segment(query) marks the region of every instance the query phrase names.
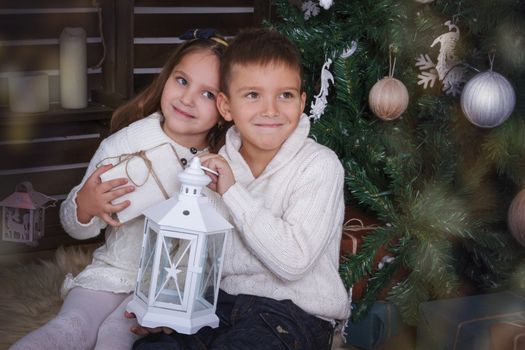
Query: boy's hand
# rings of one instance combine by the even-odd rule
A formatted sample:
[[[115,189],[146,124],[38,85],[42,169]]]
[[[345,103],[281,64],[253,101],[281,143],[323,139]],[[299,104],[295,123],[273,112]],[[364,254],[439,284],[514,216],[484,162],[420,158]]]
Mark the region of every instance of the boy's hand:
[[[173,329],[166,327],[162,327],[150,328],[141,326],[137,324],[130,329],[131,332],[138,335],[144,336],[149,334],[160,333],[161,331],[165,333],[165,334],[169,334],[173,333]],[[136,316],[132,313],[125,311],[124,315],[126,319],[127,318],[135,318]]]
[[[221,155],[215,154],[207,154],[199,157],[202,165],[211,169],[217,172],[220,175],[218,176],[207,172],[207,174],[212,180],[208,187],[222,196],[235,182],[235,178],[231,169],[228,162]]]
[[[116,189],[114,188],[124,185],[129,181],[125,178],[120,178],[102,182],[99,176],[113,167],[109,164],[100,167],[89,177],[81,189],[78,191],[76,200],[77,206],[77,217],[80,223],[88,223],[94,216],[98,216],[108,224],[112,226],[119,226],[122,224],[111,217],[111,215],[124,209],[130,205],[130,201],[125,201],[116,205],[111,204],[111,201],[134,190],[134,186],[127,186]]]

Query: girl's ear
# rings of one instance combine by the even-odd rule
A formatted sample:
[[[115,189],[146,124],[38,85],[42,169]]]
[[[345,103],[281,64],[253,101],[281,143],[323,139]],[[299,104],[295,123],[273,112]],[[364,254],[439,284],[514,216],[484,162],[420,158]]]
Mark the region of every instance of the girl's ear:
[[[224,93],[220,92],[217,96],[216,102],[217,108],[219,112],[223,117],[226,121],[232,121],[229,99],[228,98]]]

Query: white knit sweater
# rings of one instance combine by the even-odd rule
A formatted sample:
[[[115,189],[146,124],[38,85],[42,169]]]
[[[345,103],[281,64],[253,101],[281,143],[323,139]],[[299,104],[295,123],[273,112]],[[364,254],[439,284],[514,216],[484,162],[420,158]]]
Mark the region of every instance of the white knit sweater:
[[[106,240],[104,245],[95,251],[92,263],[74,278],[70,274],[66,277],[62,289],[63,296],[74,286],[119,293],[128,293],[133,291],[136,281],[141,249],[143,233],[144,218],[142,215],[117,228],[109,227],[106,231]],[[60,216],[62,224],[67,233],[77,239],[86,239],[97,236],[106,225],[100,218],[96,217],[86,224],[79,223],[76,213],[77,208],[75,199],[78,191],[101,160],[123,154],[146,150],[163,143],[168,142],[172,144],[180,158],[186,158],[189,162],[194,156],[189,149],[176,143],[163,132],[160,122],[162,118],[161,114],[156,113],[130,125],[105,139],[101,144],[91,160],[85,175],[81,183],[72,189],[67,198],[62,204],[60,210]],[[206,188],[204,192],[215,206],[220,200],[219,196]],[[181,165],[177,164],[178,168],[182,170]],[[175,177],[173,181],[179,181]]]
[[[290,299],[305,311],[322,318],[333,320],[344,320],[349,316],[350,306],[347,292],[338,273],[340,243],[344,212],[343,186],[344,172],[341,163],[334,152],[308,138],[310,123],[307,116],[303,115],[298,126],[260,176],[255,179],[239,151],[241,144],[240,136],[235,126],[228,131],[226,142],[220,153],[229,161],[237,182],[223,195],[223,199],[231,214],[236,231],[228,243],[225,255],[221,288],[231,294],[252,294],[280,300]]]

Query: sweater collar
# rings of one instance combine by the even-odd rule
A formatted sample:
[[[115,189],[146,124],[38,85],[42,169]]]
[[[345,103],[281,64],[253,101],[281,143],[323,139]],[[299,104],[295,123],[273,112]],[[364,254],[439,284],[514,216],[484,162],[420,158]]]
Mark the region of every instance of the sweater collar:
[[[262,173],[257,179],[266,178],[278,170],[289,162],[294,157],[304,144],[308,136],[310,129],[310,122],[307,114],[302,114],[296,128],[284,143]],[[239,151],[242,143],[238,129],[234,126],[228,130],[226,137],[226,144],[220,152],[232,160],[232,169],[237,178],[247,180],[251,182],[254,178],[249,167]]]
[[[146,150],[164,143],[171,143],[180,159],[185,158],[189,162],[195,155],[186,147],[179,144],[169,137],[164,131],[161,124],[164,118],[161,113],[155,112],[144,119],[144,121],[148,125],[140,126],[140,130],[144,133],[139,137],[135,138],[135,142],[139,143],[136,148],[142,150]],[[200,150],[197,154],[202,153]]]

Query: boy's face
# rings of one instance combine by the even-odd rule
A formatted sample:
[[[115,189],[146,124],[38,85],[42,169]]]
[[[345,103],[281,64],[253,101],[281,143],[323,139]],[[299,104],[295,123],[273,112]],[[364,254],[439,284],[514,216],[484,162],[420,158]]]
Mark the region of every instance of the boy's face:
[[[296,128],[305,105],[306,94],[301,92],[301,81],[299,71],[284,64],[272,62],[264,66],[256,64],[243,65],[237,64],[232,67],[227,96],[220,92],[217,103],[219,110],[225,119],[234,122],[242,137],[241,151],[256,157],[262,153],[273,157],[284,142]]]

